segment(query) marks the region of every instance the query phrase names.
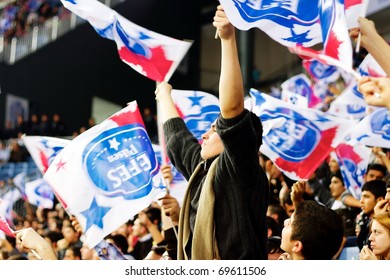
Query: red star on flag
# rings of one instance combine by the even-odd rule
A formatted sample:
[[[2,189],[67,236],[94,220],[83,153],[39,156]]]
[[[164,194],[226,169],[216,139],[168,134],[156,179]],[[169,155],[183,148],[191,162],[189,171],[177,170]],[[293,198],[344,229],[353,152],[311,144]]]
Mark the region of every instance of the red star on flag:
[[[61,158],[60,161],[56,164],[57,168],[56,172],[60,171],[59,170],[63,168],[64,169],[65,169],[64,166],[66,163],[67,162],[63,162]]]

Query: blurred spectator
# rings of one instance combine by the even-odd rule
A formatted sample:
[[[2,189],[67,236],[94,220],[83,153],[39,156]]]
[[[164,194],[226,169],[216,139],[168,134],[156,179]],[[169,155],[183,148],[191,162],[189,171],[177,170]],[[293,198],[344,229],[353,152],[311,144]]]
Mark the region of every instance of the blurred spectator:
[[[13,138],[15,138],[17,135],[15,131],[14,127],[11,120],[8,120],[6,123],[6,124],[4,132],[4,139],[7,140]]]
[[[52,16],[52,8],[49,2],[42,2],[42,3],[39,7],[37,11],[38,17],[38,23],[40,23],[40,24],[44,22]]]
[[[88,129],[91,128],[96,125],[96,121],[94,117],[90,117],[88,120]]]
[[[24,117],[21,115],[17,115],[16,122],[14,128],[16,135],[23,134],[27,133],[28,129],[28,125],[26,121],[25,123]]]
[[[28,130],[27,134],[30,135],[40,135],[40,127],[39,120],[37,114],[32,114],[30,117],[30,121],[29,123]]]
[[[59,114],[55,113],[53,116],[51,124],[51,128],[52,136],[58,137],[59,136],[66,136],[66,131],[65,126],[60,117]]]
[[[25,149],[23,149],[23,147],[19,145],[18,141],[16,139],[12,139],[10,144],[11,150],[10,155],[9,162],[21,162],[26,161],[27,155]]]
[[[43,114],[41,115],[40,128],[40,135],[47,136],[51,135],[51,128],[49,119],[47,114]]]
[[[10,148],[5,142],[0,140],[0,167],[3,164],[7,163],[10,157]]]

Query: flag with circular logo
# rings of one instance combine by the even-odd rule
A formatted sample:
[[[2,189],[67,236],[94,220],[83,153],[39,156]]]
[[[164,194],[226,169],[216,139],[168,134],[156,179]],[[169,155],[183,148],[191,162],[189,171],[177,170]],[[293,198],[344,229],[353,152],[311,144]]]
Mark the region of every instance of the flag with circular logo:
[[[137,103],[133,100],[128,106],[101,123],[88,130],[71,141],[57,156],[49,167],[44,177],[54,189],[56,193],[67,206],[66,209],[69,214],[76,216],[86,237],[85,242],[92,248],[106,236],[149,205],[159,193],[165,192],[166,187],[153,149],[138,109]]]

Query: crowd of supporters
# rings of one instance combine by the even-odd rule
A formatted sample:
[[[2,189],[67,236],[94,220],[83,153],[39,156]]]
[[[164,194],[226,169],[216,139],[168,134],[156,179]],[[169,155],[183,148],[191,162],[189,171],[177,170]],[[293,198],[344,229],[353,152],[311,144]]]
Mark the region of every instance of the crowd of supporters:
[[[43,23],[54,16],[61,16],[69,13],[63,6],[60,0],[15,0],[9,2],[0,12],[0,35],[4,36],[5,42],[9,41],[14,37],[19,37],[23,35],[34,27]]]

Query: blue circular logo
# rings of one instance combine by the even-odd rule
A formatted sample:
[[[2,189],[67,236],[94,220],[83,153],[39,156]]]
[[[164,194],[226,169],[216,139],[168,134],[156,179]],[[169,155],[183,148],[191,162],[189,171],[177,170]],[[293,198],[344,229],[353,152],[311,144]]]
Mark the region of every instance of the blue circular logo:
[[[281,126],[272,128],[268,134],[264,138],[265,143],[284,160],[295,162],[299,162],[308,157],[317,146],[321,138],[321,132],[315,125],[294,111],[286,108],[280,108],[274,111],[266,110],[264,114],[260,118],[264,121],[269,119],[282,118],[286,119]]]
[[[370,122],[372,130],[375,134],[381,135],[381,137],[387,140],[390,140],[390,116],[386,108],[380,108],[382,109],[378,109],[372,113],[371,121]]]
[[[136,199],[148,195],[151,191],[153,187],[153,178],[158,172],[158,164],[147,133],[143,127],[137,124],[130,124],[105,131],[89,143],[84,150],[83,155],[83,165],[96,187],[108,197],[122,196],[126,199]]]

